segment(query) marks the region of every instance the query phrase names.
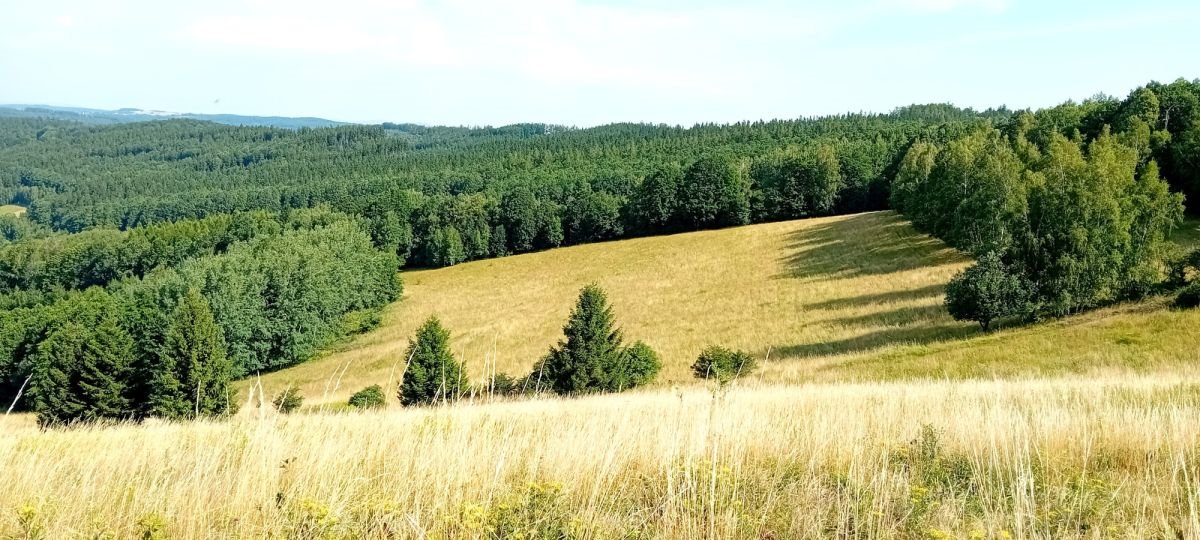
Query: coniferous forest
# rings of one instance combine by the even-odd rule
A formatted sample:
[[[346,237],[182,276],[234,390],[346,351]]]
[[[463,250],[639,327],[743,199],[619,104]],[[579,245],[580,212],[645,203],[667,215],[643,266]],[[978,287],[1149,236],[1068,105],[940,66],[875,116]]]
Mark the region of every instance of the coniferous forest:
[[[381,307],[401,296],[400,268],[442,266],[569,245],[799,218],[894,208],[926,232],[980,260],[948,285],[947,307],[954,316],[989,327],[993,320],[1056,317],[1185,285],[1197,258],[1171,251],[1165,240],[1189,207],[1200,210],[1200,80],[1141,86],[1125,98],[1101,96],[1038,110],[962,109],[947,105],[913,105],[892,112],[692,127],[620,124],[584,129],[534,124],[479,129],[390,124],[291,130],[176,120],[98,126],[30,116],[0,117],[0,202],[26,207],[25,216],[0,216],[0,402],[36,412],[48,424],[107,418],[188,417],[225,414],[231,410],[230,380],[304,361],[338,340],[375,325]]]

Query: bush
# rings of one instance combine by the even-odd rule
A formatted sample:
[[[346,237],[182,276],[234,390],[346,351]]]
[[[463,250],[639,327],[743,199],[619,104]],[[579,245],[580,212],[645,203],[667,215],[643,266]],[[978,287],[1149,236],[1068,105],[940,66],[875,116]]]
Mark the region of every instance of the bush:
[[[520,392],[519,380],[503,372],[494,374],[490,382],[490,387],[484,388],[484,392],[490,392],[497,395],[514,395]]]
[[[717,346],[712,346],[703,351],[692,366],[692,370],[695,377],[703,379],[716,379],[723,383],[728,382],[736,378],[750,374],[757,367],[756,362],[749,354],[742,351],[733,351],[729,349]]]
[[[273,400],[273,404],[281,413],[288,414],[293,412],[300,408],[303,403],[303,397],[300,393],[299,388],[293,385],[278,394]]]
[[[638,341],[625,350],[623,368],[620,377],[613,377],[618,387],[613,390],[619,390],[648,384],[653,381],[660,370],[662,365],[657,353],[644,342]]]
[[[1196,281],[1185,287],[1178,294],[1174,302],[1174,306],[1180,308],[1193,308],[1200,307],[1200,281]]]
[[[359,409],[370,409],[382,407],[386,404],[386,400],[385,395],[381,386],[376,384],[367,387],[357,392],[350,397],[348,404],[352,407]]]
[[[980,258],[977,263],[956,275],[947,285],[945,304],[951,316],[958,320],[969,320],[978,322],[984,331],[989,330],[992,321],[1021,313],[1027,309],[1029,301],[1029,291],[1020,277],[1009,272],[996,252],[989,252]]]

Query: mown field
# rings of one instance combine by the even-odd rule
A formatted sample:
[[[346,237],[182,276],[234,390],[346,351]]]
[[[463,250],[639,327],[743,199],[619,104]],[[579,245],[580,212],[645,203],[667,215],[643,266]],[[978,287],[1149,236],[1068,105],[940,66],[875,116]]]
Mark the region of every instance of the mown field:
[[[748,350],[761,359],[760,382],[782,383],[935,378],[1040,376],[1127,370],[1145,371],[1190,363],[1200,346],[1200,313],[1167,310],[1163,299],[1118,306],[1065,320],[983,334],[975,324],[952,321],[942,305],[943,284],[969,261],[937,240],[915,232],[904,219],[888,211],[594,244],[458,265],[443,269],[405,272],[405,298],[389,307],[380,328],[349,342],[324,357],[260,378],[268,394],[297,383],[310,404],[342,404],[351,393],[372,383],[386,386],[391,396],[403,367],[408,339],[427,316],[438,315],[452,332],[452,345],[476,381],[494,370],[519,377],[561,337],[561,329],[580,287],[593,281],[607,290],[627,340],[643,339],[662,355],[664,366],[658,385],[692,384],[689,366],[706,345],[720,345]],[[1200,238],[1195,221],[1178,232],[1179,242],[1191,244]]]
[[[7,205],[0,205],[0,215],[13,215],[20,216],[24,214],[26,210],[24,207],[15,205],[5,204]]]

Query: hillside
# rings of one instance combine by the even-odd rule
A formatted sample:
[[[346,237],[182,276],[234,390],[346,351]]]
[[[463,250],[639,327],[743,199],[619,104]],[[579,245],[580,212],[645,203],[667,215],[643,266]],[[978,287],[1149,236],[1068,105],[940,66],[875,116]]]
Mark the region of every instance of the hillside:
[[[914,378],[1025,376],[1091,372],[1096,370],[1165,368],[1189,361],[1200,343],[1200,336],[1189,330],[1200,322],[1200,312],[1166,310],[1162,300],[1118,306],[1050,323],[983,334],[975,324],[952,321],[942,306],[942,286],[968,259],[936,240],[915,232],[905,220],[890,211],[593,244],[458,265],[451,268],[405,272],[405,298],[387,308],[382,326],[310,362],[261,377],[267,392],[298,383],[311,404],[341,402],[352,392],[370,384],[384,384],[394,389],[409,336],[428,315],[438,315],[452,332],[452,346],[477,381],[490,369],[520,377],[556,341],[579,288],[593,281],[607,290],[627,340],[644,340],[663,355],[662,386],[690,383],[689,365],[703,347],[714,344],[746,349],[765,362],[758,377],[767,383]],[[1176,236],[1189,244],[1197,237],[1193,221]]]

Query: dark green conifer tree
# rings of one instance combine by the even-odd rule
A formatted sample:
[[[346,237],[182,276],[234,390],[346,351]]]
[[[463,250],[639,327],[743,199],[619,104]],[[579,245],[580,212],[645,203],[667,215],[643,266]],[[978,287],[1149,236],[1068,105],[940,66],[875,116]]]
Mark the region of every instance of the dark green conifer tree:
[[[544,361],[545,376],[549,379],[551,386],[557,393],[568,394],[611,389],[613,373],[622,362],[625,352],[623,348],[621,331],[615,327],[613,311],[608,303],[606,293],[596,285],[588,285],[581,290],[576,305],[563,329],[565,337],[557,346],[551,349]]]
[[[165,342],[158,363],[153,369],[150,397],[152,415],[174,418],[182,418],[222,414],[228,410],[231,402],[229,385],[232,377],[232,365],[226,354],[224,338],[206,299],[195,288],[188,290],[172,313],[165,334]]]
[[[400,387],[399,398],[402,404],[406,406],[427,404],[456,399],[468,388],[468,379],[451,352],[449,345],[449,331],[444,328],[438,318],[431,316],[418,330],[415,339],[410,340],[409,347],[405,354],[408,364]]]

